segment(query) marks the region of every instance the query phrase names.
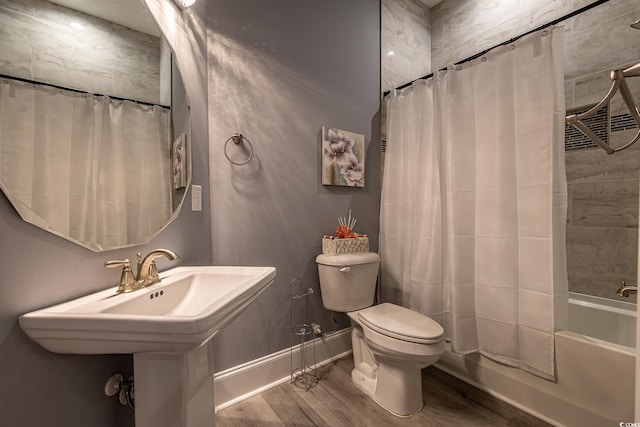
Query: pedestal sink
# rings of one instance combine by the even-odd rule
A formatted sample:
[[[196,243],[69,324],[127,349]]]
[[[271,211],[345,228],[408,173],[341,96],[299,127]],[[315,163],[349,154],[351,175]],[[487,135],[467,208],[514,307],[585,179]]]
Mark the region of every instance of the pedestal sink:
[[[134,353],[134,365],[136,413],[136,427],[197,427],[214,425],[215,409],[213,377],[212,337],[262,293],[275,279],[275,267],[230,267],[214,266],[209,267],[179,267],[160,273],[161,283],[126,294],[115,294],[116,287],[95,293],[78,299],[29,313],[20,317],[20,324],[26,334],[47,349],[56,353],[95,354]]]

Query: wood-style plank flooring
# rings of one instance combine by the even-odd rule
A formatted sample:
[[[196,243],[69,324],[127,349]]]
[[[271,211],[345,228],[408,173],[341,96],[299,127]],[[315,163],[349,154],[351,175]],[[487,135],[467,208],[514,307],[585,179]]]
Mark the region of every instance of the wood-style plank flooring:
[[[493,427],[508,426],[541,427],[548,424],[501,401],[433,367],[423,369],[423,397],[425,404],[421,412],[409,418],[395,417],[379,406],[351,383],[350,373],[353,368],[353,358],[348,356],[318,369],[321,381],[308,391],[288,382],[277,386],[251,398],[219,411],[216,416],[216,425],[220,427],[253,426],[396,426],[489,426]]]

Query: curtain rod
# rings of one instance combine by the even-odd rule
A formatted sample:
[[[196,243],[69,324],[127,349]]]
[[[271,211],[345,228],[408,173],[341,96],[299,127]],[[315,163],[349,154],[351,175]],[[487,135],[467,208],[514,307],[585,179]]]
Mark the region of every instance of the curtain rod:
[[[598,6],[609,1],[610,0],[598,0],[590,4],[567,14],[548,23],[501,43],[495,45],[469,57],[455,63],[453,65],[459,65],[476,59],[486,54],[490,51],[501,46],[510,44],[521,38],[564,21]],[[395,88],[395,90],[400,90],[410,86],[415,82],[433,77],[433,72],[402,85]],[[392,91],[391,90],[383,92],[385,97]],[[446,71],[446,67],[439,70],[440,71]]]
[[[100,97],[105,96],[111,99],[122,101],[127,101],[148,106],[157,106],[169,109],[172,108],[169,106],[157,104],[119,97],[90,92],[86,91],[57,85],[23,78],[0,74],[0,79],[7,79],[19,81],[26,83],[38,85],[51,87],[57,89],[83,94],[89,94]]]

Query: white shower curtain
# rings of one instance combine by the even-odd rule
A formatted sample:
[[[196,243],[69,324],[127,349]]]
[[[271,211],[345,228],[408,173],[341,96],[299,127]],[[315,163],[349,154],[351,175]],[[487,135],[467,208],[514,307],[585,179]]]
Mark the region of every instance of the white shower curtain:
[[[119,101],[6,79],[0,82],[0,182],[4,191],[25,220],[78,241],[94,249],[105,247],[123,246],[142,241],[160,229],[171,215],[170,184],[170,112],[166,108],[144,106],[130,101]]]
[[[554,379],[554,330],[565,327],[567,285],[565,252],[566,182],[563,145],[564,111],[562,59],[562,28],[545,30],[522,38],[511,45],[494,49],[483,57],[437,74],[433,80],[415,83],[410,89],[393,95],[389,102],[388,129],[381,212],[380,248],[382,259],[382,295],[384,299],[405,305],[432,316],[443,323],[453,351],[461,353],[479,352],[493,359],[549,379]]]

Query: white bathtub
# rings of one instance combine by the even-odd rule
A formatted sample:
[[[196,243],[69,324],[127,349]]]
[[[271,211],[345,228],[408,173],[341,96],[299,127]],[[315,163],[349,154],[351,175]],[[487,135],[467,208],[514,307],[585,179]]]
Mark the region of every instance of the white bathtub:
[[[435,366],[459,378],[555,425],[564,426],[599,427],[633,421],[634,411],[635,363],[635,304],[631,304],[578,294],[570,294],[568,330],[556,332],[556,356],[557,382],[550,382],[516,369],[492,361],[476,354],[464,356],[447,351]]]
[[[568,330],[577,333],[628,347],[635,347],[636,335],[636,305],[628,302],[607,299],[576,293],[570,293],[570,301],[568,315]]]

